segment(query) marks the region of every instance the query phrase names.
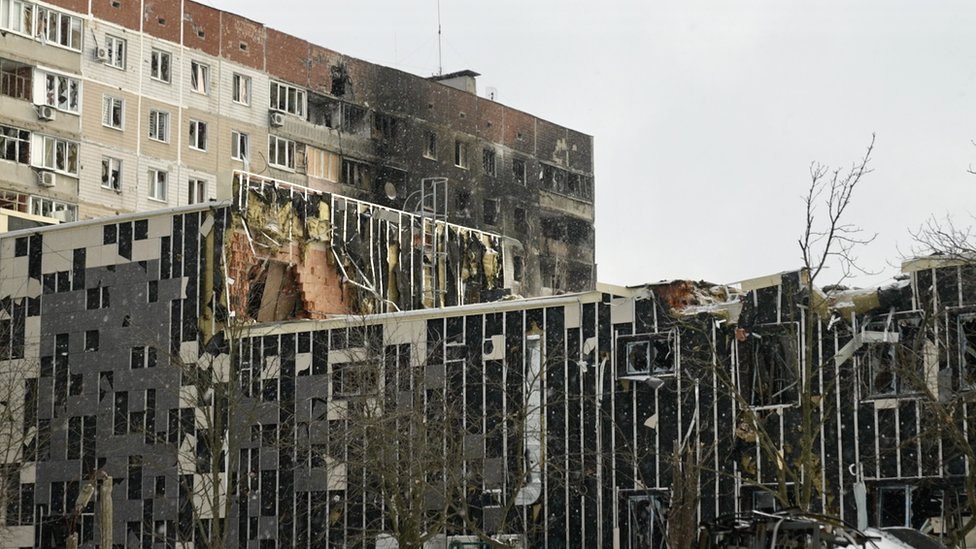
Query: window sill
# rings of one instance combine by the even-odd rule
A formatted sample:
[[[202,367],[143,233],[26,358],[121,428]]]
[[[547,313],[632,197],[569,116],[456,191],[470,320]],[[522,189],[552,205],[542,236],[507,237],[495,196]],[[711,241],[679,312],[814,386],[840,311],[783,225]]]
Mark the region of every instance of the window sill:
[[[163,144],[169,144],[169,140],[164,140],[150,136],[149,138],[148,136],[148,140],[151,141]]]
[[[295,168],[269,163],[268,166],[274,169],[276,169],[290,173],[296,173],[296,172]]]
[[[438,160],[436,156],[430,156],[426,154],[424,154],[421,156],[425,159],[434,161]]]
[[[100,188],[107,191],[111,191],[117,194],[121,194],[123,190],[102,185]]]
[[[156,77],[150,76],[150,80],[153,81],[164,84],[171,85],[171,80],[166,80]]]
[[[102,127],[120,132],[124,132],[124,128],[122,127],[118,127],[110,125],[104,124],[103,122]]]
[[[193,151],[205,153],[207,152],[207,149],[203,148],[203,149],[189,145],[188,148]]]
[[[164,198],[159,198],[151,196],[147,196],[148,200],[155,202],[167,204],[168,202],[169,201]]]

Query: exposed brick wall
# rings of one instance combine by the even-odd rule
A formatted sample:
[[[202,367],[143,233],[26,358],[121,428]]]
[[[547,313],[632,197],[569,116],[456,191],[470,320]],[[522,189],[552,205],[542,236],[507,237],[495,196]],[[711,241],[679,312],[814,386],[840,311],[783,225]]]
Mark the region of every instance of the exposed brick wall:
[[[178,43],[180,42],[181,20],[182,10],[181,2],[174,2],[170,0],[144,0],[144,32],[156,37]]]
[[[113,0],[92,0],[91,7],[92,15],[97,18],[102,19],[117,24],[126,28],[139,31],[141,18],[140,2],[128,2]],[[87,11],[87,4],[82,11]]]
[[[184,8],[185,14],[183,19],[184,31],[184,45],[204,52],[213,56],[219,56],[221,49],[221,12],[213,8],[194,2],[187,1]]]
[[[265,61],[267,37],[264,26],[258,23],[229,12],[220,12],[221,28],[221,55],[231,61],[259,70],[265,70]],[[240,47],[242,43],[247,45],[245,50]]]
[[[266,71],[273,76],[289,82],[295,83],[302,87],[307,87],[309,82],[308,75],[308,67],[306,61],[309,57],[309,42],[281,32],[271,28],[266,28],[267,41],[266,54]]]

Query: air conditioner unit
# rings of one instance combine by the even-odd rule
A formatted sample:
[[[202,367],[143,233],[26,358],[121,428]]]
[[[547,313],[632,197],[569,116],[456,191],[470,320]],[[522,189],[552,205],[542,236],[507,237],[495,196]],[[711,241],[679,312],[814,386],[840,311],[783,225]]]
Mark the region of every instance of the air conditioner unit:
[[[56,174],[51,171],[38,171],[37,174],[37,180],[39,185],[46,187],[54,187],[56,183]]]
[[[49,106],[45,105],[36,105],[36,111],[37,115],[40,120],[51,121],[55,120],[55,109]]]
[[[270,126],[275,127],[279,127],[283,126],[285,121],[285,117],[284,113],[273,111],[269,112],[269,122]]]
[[[110,61],[108,49],[100,47],[95,49],[95,57],[96,61],[103,63],[107,63]]]
[[[58,220],[59,222],[64,223],[69,221],[70,212],[66,210],[59,210],[51,213],[51,217]]]

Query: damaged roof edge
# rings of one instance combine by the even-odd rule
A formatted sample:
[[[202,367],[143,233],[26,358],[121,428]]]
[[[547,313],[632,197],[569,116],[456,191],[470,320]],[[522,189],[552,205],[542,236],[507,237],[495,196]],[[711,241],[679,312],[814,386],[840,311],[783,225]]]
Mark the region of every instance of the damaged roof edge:
[[[221,200],[202,203],[140,212],[119,214],[112,216],[99,217],[85,220],[33,228],[21,229],[0,234],[0,239],[16,237],[62,230],[69,230],[92,226],[98,226],[112,224],[132,220],[145,219],[172,214],[209,211],[232,206],[231,200]]]
[[[351,320],[365,325],[390,320],[421,320],[448,316],[523,310],[532,306],[547,307],[577,303],[597,303],[602,300],[603,292],[596,290],[587,292],[528,298],[513,299],[482,303],[445,307],[437,309],[423,309],[367,315],[337,315],[323,320],[305,319],[251,324],[240,327],[243,334],[249,337],[286,333],[293,333],[337,327],[349,326]]]

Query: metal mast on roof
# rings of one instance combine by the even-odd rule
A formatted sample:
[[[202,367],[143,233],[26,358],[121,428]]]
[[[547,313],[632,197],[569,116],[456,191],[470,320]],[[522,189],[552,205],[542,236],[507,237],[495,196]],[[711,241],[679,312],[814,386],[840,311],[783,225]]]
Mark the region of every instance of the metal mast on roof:
[[[438,71],[438,76],[443,75],[442,60],[442,44],[441,19],[440,4],[440,0],[438,0],[437,4],[438,26],[438,56],[439,60]]]

